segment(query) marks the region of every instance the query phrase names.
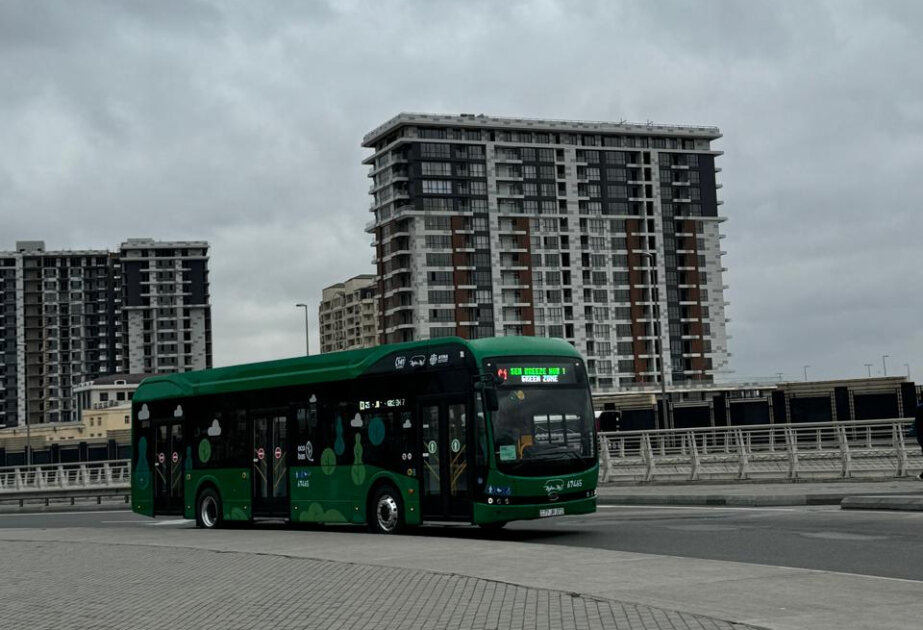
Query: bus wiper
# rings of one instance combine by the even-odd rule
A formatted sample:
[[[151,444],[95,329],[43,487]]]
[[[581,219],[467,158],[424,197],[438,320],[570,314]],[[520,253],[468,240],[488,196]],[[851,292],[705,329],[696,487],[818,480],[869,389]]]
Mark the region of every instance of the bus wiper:
[[[556,459],[553,457],[545,457],[548,455],[554,455],[565,454],[570,456],[581,462],[584,460],[573,450],[567,447],[558,447],[558,448],[547,450],[537,454],[533,455],[533,459]]]

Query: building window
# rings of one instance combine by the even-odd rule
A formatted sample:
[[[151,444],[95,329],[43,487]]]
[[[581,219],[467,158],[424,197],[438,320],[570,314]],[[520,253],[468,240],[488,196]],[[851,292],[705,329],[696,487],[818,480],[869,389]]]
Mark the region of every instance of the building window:
[[[420,148],[422,158],[451,158],[450,145],[438,143],[421,143]]]
[[[447,180],[423,180],[422,185],[422,190],[424,194],[451,194],[451,181]]]
[[[422,162],[422,175],[427,176],[451,176],[451,163],[447,162]]]

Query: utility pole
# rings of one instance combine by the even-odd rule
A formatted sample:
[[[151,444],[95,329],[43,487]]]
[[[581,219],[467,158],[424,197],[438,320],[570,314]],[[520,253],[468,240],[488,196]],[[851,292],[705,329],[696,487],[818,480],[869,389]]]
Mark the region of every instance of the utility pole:
[[[872,364],[870,363],[867,363],[863,364],[867,367],[868,373],[868,377],[871,378],[871,370]]]
[[[887,371],[886,360],[891,355],[882,355],[883,375],[883,376],[887,377]]]
[[[807,376],[807,369],[812,366],[806,364],[806,365],[803,366],[804,374],[804,380],[806,383],[808,379]]]

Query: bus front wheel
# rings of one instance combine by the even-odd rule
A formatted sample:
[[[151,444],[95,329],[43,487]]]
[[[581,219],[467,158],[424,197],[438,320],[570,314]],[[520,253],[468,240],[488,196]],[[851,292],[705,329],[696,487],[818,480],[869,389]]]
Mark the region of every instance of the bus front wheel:
[[[218,528],[221,524],[222,518],[222,510],[220,497],[216,490],[210,487],[206,487],[199,495],[196,510],[196,525],[201,528],[210,529]]]
[[[389,485],[383,485],[373,494],[368,513],[368,527],[371,532],[383,534],[396,534],[402,532],[405,527],[405,523],[403,511],[403,505],[399,492]]]

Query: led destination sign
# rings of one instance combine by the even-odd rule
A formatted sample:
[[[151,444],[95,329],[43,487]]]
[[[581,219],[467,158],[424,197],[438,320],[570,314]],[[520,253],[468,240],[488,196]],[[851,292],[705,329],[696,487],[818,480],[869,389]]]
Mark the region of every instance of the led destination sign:
[[[496,375],[506,385],[537,385],[560,384],[575,384],[577,380],[577,373],[572,364],[548,364],[544,365],[526,364],[497,364]]]

